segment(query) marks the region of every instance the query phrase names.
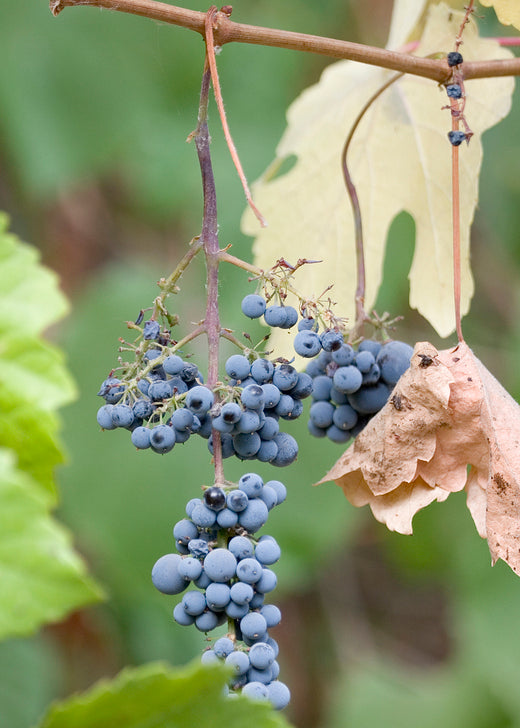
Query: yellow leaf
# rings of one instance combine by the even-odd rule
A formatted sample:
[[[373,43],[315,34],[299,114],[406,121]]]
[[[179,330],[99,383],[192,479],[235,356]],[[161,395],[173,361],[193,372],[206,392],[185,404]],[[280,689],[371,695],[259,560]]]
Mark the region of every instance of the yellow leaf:
[[[334,479],[349,500],[355,506],[369,505],[375,517],[390,528],[404,534],[412,534],[412,519],[416,512],[436,500],[444,501],[450,493],[466,489],[468,506],[479,534],[487,539],[493,564],[501,558],[520,576],[520,407],[463,342],[451,350],[437,351],[429,342],[417,343],[409,369],[400,379],[386,405],[369,423],[320,483]]]
[[[504,25],[512,25],[519,29],[520,29],[520,5],[518,0],[480,0],[482,5],[489,7],[493,7],[500,22]]]
[[[341,149],[357,114],[373,93],[389,79],[392,72],[344,60],[327,67],[318,84],[304,91],[288,110],[288,126],[277,149],[277,158],[254,187],[255,200],[270,224],[262,231],[248,211],[243,218],[243,231],[256,237],[254,245],[255,263],[267,269],[282,255],[291,260],[300,257],[324,260],[318,265],[306,266],[298,272],[296,287],[307,296],[317,296],[332,282],[331,297],[338,303],[337,314],[353,321],[355,281],[354,227],[341,169]],[[455,329],[452,284],[451,185],[451,149],[446,135],[451,126],[449,111],[442,110],[447,98],[433,81],[406,76],[384,92],[370,108],[356,131],[349,154],[349,166],[359,194],[364,229],[367,285],[366,290],[366,309],[373,307],[381,281],[387,234],[393,218],[403,210],[413,215],[416,226],[416,245],[410,276],[410,303],[426,317],[442,337],[448,335]],[[468,81],[466,115],[475,136],[461,151],[462,311],[467,313],[474,290],[469,264],[469,231],[478,197],[478,178],[482,159],[481,134],[509,113],[513,83],[511,78]],[[451,50],[463,16],[442,4],[431,7],[417,55]],[[480,39],[473,21],[464,30],[464,57],[469,60],[511,57],[509,52],[490,39]],[[289,340],[280,332],[273,332],[273,344],[290,356]],[[298,161],[286,175],[275,177],[283,160],[295,154]]]

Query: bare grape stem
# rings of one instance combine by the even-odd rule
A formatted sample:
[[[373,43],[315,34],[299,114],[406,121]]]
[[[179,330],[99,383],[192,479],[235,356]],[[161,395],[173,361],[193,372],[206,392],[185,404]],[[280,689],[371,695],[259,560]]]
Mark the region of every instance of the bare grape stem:
[[[229,13],[218,12],[214,30],[215,45],[222,46],[227,43],[236,42],[268,46],[313,53],[340,59],[348,59],[426,78],[442,83],[449,79],[451,71],[445,59],[420,58],[411,55],[347,41],[270,28],[237,23],[230,20]],[[55,17],[67,7],[88,6],[124,12],[191,29],[205,36],[205,23],[206,13],[189,10],[153,0],[50,0],[50,8]],[[498,60],[465,62],[465,79],[520,75],[520,58]]]
[[[202,79],[197,128],[192,136],[195,142],[201,171],[203,194],[203,220],[201,238],[204,249],[207,270],[206,283],[207,298],[205,320],[205,329],[208,341],[208,374],[206,383],[209,389],[214,389],[218,380],[219,358],[219,344],[221,332],[218,299],[219,248],[217,213],[217,202],[215,184],[210,152],[210,141],[207,118],[211,73],[208,61],[206,57]],[[215,483],[224,483],[222,450],[220,435],[216,430],[212,430],[215,476]]]

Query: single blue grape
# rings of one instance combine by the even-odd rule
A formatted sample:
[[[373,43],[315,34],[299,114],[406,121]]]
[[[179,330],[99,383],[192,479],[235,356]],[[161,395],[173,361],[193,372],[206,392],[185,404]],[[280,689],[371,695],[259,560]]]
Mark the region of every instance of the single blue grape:
[[[163,368],[166,373],[172,376],[180,374],[184,367],[185,363],[181,357],[177,355],[169,355],[165,360],[163,364]]]
[[[295,406],[295,400],[288,394],[282,394],[278,403],[274,409],[275,413],[280,417],[285,418],[289,418]]]
[[[276,574],[272,570],[267,568],[263,568],[261,577],[255,584],[255,588],[258,593],[264,594],[272,591],[276,588],[277,584],[277,578]]]
[[[265,633],[267,629],[267,624],[265,618],[258,612],[250,612],[240,620],[240,628],[243,636],[252,639],[256,639]]]
[[[151,383],[148,391],[150,399],[154,402],[163,401],[161,400],[169,399],[172,395],[172,391],[170,381],[163,380],[159,379]]]
[[[224,420],[221,414],[212,418],[212,429],[224,434],[231,434],[234,430],[234,423]]]
[[[201,658],[201,664],[209,665],[218,664],[220,663],[219,657],[216,654],[213,649],[207,649],[202,653]]]
[[[281,482],[277,480],[269,480],[265,485],[274,489],[277,495],[277,503],[278,505],[285,501],[287,494],[287,490],[285,485]]]
[[[238,482],[238,489],[246,494],[250,498],[258,498],[261,492],[264,484],[261,476],[255,473],[247,473],[242,475]]]
[[[247,653],[241,651],[235,650],[228,655],[225,660],[225,664],[230,667],[235,675],[245,675],[250,667],[250,663],[249,658]]]
[[[342,443],[346,443],[352,436],[351,431],[340,429],[336,425],[332,424],[325,432],[328,438],[333,442],[338,444]]]
[[[233,437],[233,445],[236,453],[239,457],[248,458],[256,455],[261,445],[261,437],[255,432],[250,433],[242,433],[238,434]]]
[[[325,375],[317,375],[313,381],[313,385],[312,396],[314,400],[324,401],[328,401],[330,398],[330,394],[332,386],[332,379]]]
[[[264,396],[264,407],[269,408],[275,407],[278,403],[281,397],[281,393],[278,387],[273,383],[265,383],[261,385]]]
[[[251,585],[254,584],[260,580],[263,574],[263,568],[260,562],[256,559],[252,557],[241,558],[238,562],[236,569],[236,575],[240,581]]]
[[[252,646],[249,652],[249,658],[251,666],[259,670],[264,670],[270,667],[275,659],[275,654],[273,648],[268,644],[264,642],[258,642]]]
[[[320,338],[316,332],[305,330],[300,332],[294,337],[293,346],[296,354],[305,358],[313,358],[321,351],[322,347]]]
[[[168,554],[159,558],[152,568],[152,581],[156,589],[165,594],[171,595],[178,594],[185,590],[187,583],[185,579],[179,574],[178,568],[183,558],[177,554]]]
[[[292,405],[289,412],[285,413],[283,412],[282,408],[278,409],[278,406],[276,409],[281,418],[288,420],[294,420],[300,417],[303,412],[304,407],[303,402],[299,399],[294,399],[291,397],[292,401]],[[283,395],[284,397],[291,395]]]
[[[266,522],[268,518],[268,509],[265,503],[260,498],[256,498],[249,501],[247,508],[243,511],[239,513],[239,525],[250,533],[254,533],[262,527]]]
[[[251,365],[250,371],[253,378],[258,384],[263,384],[271,380],[274,371],[274,367],[273,363],[266,359],[260,358],[254,361]]]
[[[223,405],[219,417],[226,423],[233,424],[237,423],[240,419],[242,415],[242,409],[238,403],[234,402],[228,402]]]
[[[219,618],[217,614],[209,610],[203,613],[195,618],[195,625],[199,631],[203,632],[207,632],[212,630],[216,628],[219,624]]]
[[[146,340],[155,340],[159,337],[160,331],[160,326],[158,322],[153,320],[149,320],[145,322],[143,329],[143,338]]]
[[[292,463],[296,458],[298,454],[298,445],[295,439],[289,434],[281,431],[274,439],[278,447],[278,452],[276,457],[270,462],[277,467],[284,467]]]
[[[289,704],[291,695],[288,687],[282,682],[278,680],[273,680],[267,687],[268,699],[275,710],[282,710]]]
[[[267,686],[271,682],[272,678],[272,671],[269,665],[269,667],[263,670],[252,667],[249,670],[247,674],[248,683],[260,682]],[[258,642],[257,644],[263,644]]]
[[[322,438],[326,437],[326,430],[317,426],[309,419],[307,423],[307,428],[310,434],[314,437],[318,438]]]
[[[348,395],[345,393],[338,390],[333,386],[330,391],[330,396],[329,398],[332,403],[339,405],[348,404]],[[365,376],[363,374],[363,382]]]
[[[217,522],[220,527],[226,529],[230,529],[237,525],[238,521],[238,514],[228,508],[225,508],[217,513]]]
[[[173,532],[173,536],[176,542],[188,545],[189,541],[198,537],[198,528],[190,519],[182,519],[174,525]]]
[[[358,350],[359,352],[366,351],[370,351],[376,358],[381,348],[382,344],[377,341],[369,339],[365,339],[359,343]]]
[[[225,610],[227,617],[235,620],[240,619],[248,613],[250,608],[248,604],[238,604],[231,600],[226,607]]]
[[[462,89],[460,84],[450,84],[446,86],[446,92],[449,98],[460,99],[462,96]]]
[[[192,556],[185,556],[182,560],[178,567],[178,571],[181,576],[188,581],[195,580],[201,576],[202,572],[202,565],[200,561]]]
[[[188,591],[183,597],[181,603],[186,613],[194,617],[196,617],[203,613],[207,606],[205,597],[200,591]]]
[[[367,351],[361,351],[356,354],[354,361],[355,366],[359,369],[360,372],[364,374],[369,372],[371,368],[375,363],[375,357],[371,352]]]
[[[388,384],[392,386],[395,385],[404,372],[409,368],[410,362],[413,352],[413,348],[404,342],[396,341],[392,341],[383,345],[377,357],[377,363],[381,370],[381,378]]]
[[[267,624],[268,629],[275,627],[281,622],[282,615],[280,609],[276,605],[270,604],[261,606],[260,612],[265,619]],[[274,655],[274,648],[273,653]]]
[[[368,372],[363,374],[363,386],[368,386],[376,384],[380,380],[381,371],[379,365],[376,363],[374,363]]]
[[[266,308],[264,315],[264,320],[267,325],[273,327],[278,327],[283,328],[287,320],[287,314],[286,307],[277,305],[273,305]]]
[[[226,549],[222,548],[215,548],[204,558],[204,572],[215,582],[225,582],[234,577],[237,565],[237,561],[234,555]]]
[[[234,426],[233,432],[236,434],[249,434],[258,430],[261,428],[261,421],[260,412],[247,409],[242,411],[241,416],[237,423]]]
[[[225,363],[225,370],[227,375],[237,380],[244,380],[250,375],[250,363],[246,356],[235,354],[228,358]]]
[[[139,449],[146,449],[150,447],[150,437],[151,429],[141,426],[140,426],[132,431],[131,437],[131,441],[134,446]]]
[[[274,489],[267,485],[264,485],[259,497],[267,506],[268,510],[271,510],[274,506],[278,504],[277,497],[278,499],[277,493]],[[277,449],[276,443],[272,443]],[[265,444],[270,444],[272,441],[267,441],[269,442]]]
[[[217,486],[211,486],[204,491],[203,500],[204,504],[209,508],[216,511],[220,511],[225,507],[226,503],[226,495],[223,489]]]
[[[355,353],[353,347],[346,343],[343,343],[338,349],[332,352],[332,361],[341,366],[347,366],[351,364],[354,360]]]
[[[211,582],[206,589],[206,601],[209,608],[215,611],[224,610],[230,600],[230,587],[224,583]]]
[[[213,392],[203,385],[198,385],[189,390],[185,400],[186,406],[189,409],[196,415],[203,415],[207,413],[213,405],[214,401],[214,397]]]
[[[331,329],[324,332],[320,335],[320,339],[322,347],[325,352],[332,352],[338,350],[342,346],[343,342],[343,335],[338,331]]]
[[[256,681],[248,682],[242,689],[241,693],[246,696],[253,700],[268,700],[268,688],[263,683]]]
[[[277,542],[274,540],[265,540],[258,543],[255,550],[255,558],[264,566],[269,566],[277,562],[281,555],[281,549]]]
[[[231,586],[230,593],[231,599],[237,604],[243,605],[244,604],[249,604],[254,595],[254,591],[251,584],[240,581],[238,581]]]
[[[184,626],[190,626],[194,623],[195,619],[192,615],[190,615],[186,612],[182,603],[176,605],[173,611],[173,616],[175,620],[179,625]]]
[[[262,296],[255,294],[248,294],[242,299],[241,306],[242,311],[248,318],[255,319],[261,317],[264,313],[266,309],[266,301]]]
[[[249,501],[247,494],[241,490],[233,490],[227,493],[226,499],[226,503],[228,508],[233,511],[237,513],[244,510],[247,506]]]
[[[194,415],[189,409],[185,408],[181,408],[174,411],[171,417],[171,423],[177,431],[188,431],[191,427],[193,423]]]
[[[336,407],[332,419],[334,425],[342,430],[349,430],[357,424],[358,414],[356,410],[348,404],[344,404]]]
[[[169,385],[171,396],[176,396],[184,394],[188,391],[188,386],[179,376],[175,376],[170,379],[167,383]]]
[[[234,642],[230,639],[226,637],[220,637],[214,644],[213,649],[217,656],[224,659],[225,658],[234,651]]]
[[[164,454],[172,450],[175,444],[175,432],[173,428],[165,425],[158,425],[150,431],[150,444],[153,451],[160,454]]]
[[[298,380],[298,372],[291,364],[281,364],[275,368],[273,375],[272,382],[280,391],[285,392],[295,386]]]
[[[243,388],[241,395],[241,401],[245,408],[254,410],[261,409],[264,405],[264,391],[261,385],[253,384]]]
[[[116,429],[116,425],[112,418],[112,412],[115,405],[111,404],[106,404],[101,407],[98,411],[96,416],[98,424],[105,430],[111,430]]]
[[[334,374],[332,382],[335,388],[341,392],[348,394],[355,392],[362,386],[362,373],[353,364],[348,366],[338,368]]]
[[[359,413],[368,415],[377,413],[385,405],[390,393],[390,388],[385,384],[380,382],[374,386],[365,387],[354,393],[349,395],[349,402],[354,409]]]
[[[153,404],[147,399],[138,399],[132,406],[133,413],[135,418],[142,419],[148,419],[152,414],[154,410]]]
[[[236,557],[237,561],[243,559],[252,557],[254,552],[253,544],[251,542],[247,537],[241,536],[235,536],[228,542],[228,550]]]
[[[262,440],[260,447],[258,451],[255,456],[258,461],[263,462],[270,462],[275,459],[278,453],[278,446],[274,440],[270,439],[271,440]]]
[[[448,132],[447,136],[452,146],[460,146],[460,144],[468,138],[465,132],[460,130],[453,130]]]
[[[261,428],[258,431],[258,433],[263,440],[272,440],[279,431],[279,423],[275,418],[271,417],[266,417],[265,421]]]
[[[197,366],[191,362],[184,362],[184,365],[179,375],[184,382],[189,383],[195,381],[197,377],[200,373]]]
[[[313,331],[317,331],[319,326],[318,322],[313,318],[308,317],[300,319],[298,323],[298,331],[300,332],[312,330]]]
[[[215,511],[207,507],[204,503],[200,502],[194,506],[191,512],[191,518],[195,524],[201,528],[209,528],[215,524],[217,515]]]
[[[264,604],[264,598],[265,600],[264,594],[256,593],[255,594],[248,607],[252,610],[256,609],[260,609]]]

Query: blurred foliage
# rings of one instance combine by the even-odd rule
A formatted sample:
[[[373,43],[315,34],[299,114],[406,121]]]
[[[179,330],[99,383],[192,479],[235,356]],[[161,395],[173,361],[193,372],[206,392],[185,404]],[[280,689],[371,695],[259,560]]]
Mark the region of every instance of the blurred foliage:
[[[116,674],[125,664],[159,659],[182,665],[201,651],[202,636],[171,623],[174,600],[154,592],[148,575],[156,558],[172,549],[171,525],[183,515],[184,504],[211,475],[204,442],[193,442],[165,457],[132,450],[127,432],[101,433],[95,422],[97,388],[115,362],[118,337],[125,335],[125,323],[155,296],[154,280],[169,272],[187,240],[199,232],[201,213],[199,172],[194,149],[183,142],[195,124],[204,45],[196,34],[133,17],[86,8],[68,9],[54,20],[44,0],[0,4],[0,207],[11,213],[16,231],[36,244],[60,274],[74,304],[66,326],[55,333],[66,348],[81,398],[64,412],[69,463],[59,471],[63,502],[60,515],[75,532],[78,546],[109,593],[108,604],[81,612],[34,638],[0,644],[0,727],[32,727],[51,700],[84,689],[101,676]],[[394,535],[348,504],[333,484],[310,488],[342,449],[307,437],[303,420],[296,425],[303,456],[285,473],[264,467],[261,472],[284,479],[290,489],[287,503],[271,516],[269,530],[281,543],[284,555],[277,569],[284,620],[274,635],[281,643],[282,672],[294,695],[288,715],[298,728],[455,725],[470,728],[520,727],[518,679],[520,584],[502,564],[490,570],[486,546],[476,534],[460,496],[417,515],[413,538]],[[464,325],[469,343],[515,396],[520,397],[518,313],[520,262],[519,148],[520,98],[516,92],[510,117],[485,135],[480,205],[472,237],[477,296]],[[218,62],[230,126],[250,180],[268,165],[285,124],[285,108],[304,87],[316,80],[328,60],[275,49],[236,45],[224,48]],[[387,0],[300,2],[296,0],[236,0],[234,20],[382,44],[392,5]],[[413,223],[403,214],[392,225],[385,267],[385,285],[376,308],[407,316],[398,335],[409,340],[428,339],[440,343],[426,323],[407,307],[407,276],[412,254]],[[222,245],[233,242],[235,253],[248,258],[250,242],[237,232],[244,201],[213,107],[211,112],[214,162],[217,175]],[[186,324],[201,317],[204,271],[197,262],[183,280],[178,310]],[[221,294],[223,322],[240,332],[239,300],[250,288],[243,273],[228,270]],[[480,22],[484,35],[505,34],[488,11]],[[244,466],[226,461],[227,477],[237,478]],[[202,367],[204,352],[193,349]],[[287,240],[290,255],[298,244]],[[192,0],[184,6],[202,9]]]

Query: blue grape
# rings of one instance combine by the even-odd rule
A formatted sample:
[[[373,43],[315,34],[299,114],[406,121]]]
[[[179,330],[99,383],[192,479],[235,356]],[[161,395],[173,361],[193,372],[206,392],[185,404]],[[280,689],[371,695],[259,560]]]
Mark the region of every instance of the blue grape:
[[[204,503],[200,502],[194,506],[190,516],[194,523],[201,528],[209,528],[215,524],[217,515],[215,511],[207,507]]]
[[[205,415],[213,405],[214,401],[214,396],[213,392],[203,385],[198,385],[190,389],[186,397],[186,405],[195,415]]]
[[[248,683],[260,682],[267,686],[271,682],[272,678],[272,671],[269,666],[267,669],[262,670],[252,667],[248,670],[247,677]],[[261,643],[254,643],[257,644],[263,644]]]
[[[260,447],[256,455],[256,459],[262,462],[270,462],[275,459],[278,453],[278,446],[275,441],[271,439],[269,440],[262,440]]]
[[[195,623],[195,618],[191,615],[186,612],[182,603],[180,603],[173,609],[173,616],[176,622],[182,626],[190,626]]]
[[[220,414],[221,419],[226,423],[233,424],[237,423],[240,419],[242,415],[242,409],[237,403],[233,402],[228,402],[223,405]]]
[[[249,501],[248,505],[245,510],[239,513],[239,525],[250,533],[253,533],[260,529],[266,522],[268,517],[268,510],[266,505],[261,499],[256,498]]]
[[[293,327],[297,323],[298,319],[298,314],[297,310],[293,307],[288,305],[284,307],[285,309],[285,314],[286,314],[284,323],[279,327],[283,329],[288,329]]]
[[[328,376],[324,375],[319,375],[314,378],[313,383],[313,388],[312,395],[313,399],[323,401],[329,401],[332,385],[332,380]]]
[[[363,374],[363,385],[369,386],[375,384],[379,381],[381,373],[380,366],[376,363],[374,363],[368,372]]]
[[[206,589],[206,601],[209,608],[217,611],[225,609],[229,602],[231,597],[230,594],[230,587],[224,583],[211,582]]]
[[[270,604],[261,606],[260,612],[266,621],[268,629],[275,627],[281,622],[282,615],[280,609],[276,605]],[[274,649],[273,652],[274,655]]]
[[[260,609],[264,604],[264,598],[265,600],[264,594],[256,593],[255,594],[249,605],[250,609],[252,610],[256,609]]]
[[[298,372],[291,364],[282,364],[275,368],[272,379],[272,382],[280,391],[285,392],[289,390],[295,386],[298,380]]]
[[[166,373],[172,376],[180,374],[184,367],[185,363],[181,357],[177,355],[169,355],[165,360],[163,364],[163,368]]]
[[[148,391],[150,399],[155,402],[164,400],[169,399],[172,395],[172,391],[170,383],[171,380],[169,381],[159,379],[151,383]]]
[[[221,658],[225,658],[234,651],[234,642],[230,639],[226,637],[222,637],[217,640],[214,644],[213,649],[217,656]]]
[[[147,399],[138,399],[133,405],[132,409],[135,418],[142,419],[148,419],[152,414],[154,410],[153,404]]]
[[[188,390],[188,385],[178,376],[173,376],[167,383],[169,387],[171,395],[180,395],[185,394]]]
[[[228,508],[225,508],[217,513],[217,522],[220,527],[226,529],[230,529],[237,525],[238,521],[238,514]]]
[[[294,339],[293,346],[296,354],[305,358],[311,358],[316,356],[322,349],[320,338],[316,332],[305,330],[299,332]]]
[[[261,409],[264,404],[264,391],[261,385],[253,384],[243,388],[241,395],[241,401],[245,408],[254,410]]]
[[[204,539],[198,538],[193,538],[188,542],[187,546],[190,554],[196,558],[204,558],[209,552],[209,547],[208,543]],[[196,582],[199,577],[193,580]]]
[[[282,410],[277,413],[284,419],[287,420],[294,420],[301,416],[304,407],[303,402],[299,399],[294,400],[291,396],[292,401],[292,406],[290,407],[290,411],[285,414]],[[285,396],[289,396],[291,395],[283,395]]]
[[[289,390],[290,396],[294,399],[303,399],[307,397],[312,393],[313,389],[313,381],[312,377],[308,374],[304,372],[300,372],[296,383],[293,388]]]
[[[251,584],[240,581],[238,581],[231,586],[230,593],[231,599],[237,604],[249,604],[254,595],[254,591]]]
[[[248,613],[250,608],[248,604],[238,604],[231,600],[228,604],[225,609],[226,615],[230,618],[235,620],[240,619]]]
[[[191,556],[185,556],[182,560],[178,567],[178,571],[181,576],[188,581],[195,580],[201,576],[202,572],[202,565],[199,560]]]
[[[375,362],[375,357],[371,352],[367,351],[360,351],[355,357],[355,365],[359,370],[362,374],[368,373]]]
[[[186,545],[193,539],[198,538],[198,528],[190,519],[182,519],[176,523],[173,529],[173,536],[176,542]]]
[[[256,455],[261,445],[261,437],[255,432],[250,433],[240,433],[233,437],[233,445],[236,453],[241,457],[247,458]]]
[[[271,380],[274,370],[274,365],[268,360],[260,358],[254,361],[251,365],[250,371],[253,378],[258,384],[263,384]]]
[[[264,566],[269,566],[277,562],[281,555],[281,549],[277,542],[274,540],[266,540],[258,543],[255,550],[255,558]]]
[[[350,365],[348,366],[338,368],[334,374],[332,382],[335,388],[341,392],[349,394],[357,391],[362,386],[362,373],[354,366]]]
[[[277,494],[275,490],[269,486],[264,485],[259,497],[266,505],[269,511],[277,504]],[[277,448],[276,443],[271,443],[268,441],[265,445],[272,444],[276,449],[277,453]]]
[[[447,136],[452,146],[460,146],[460,144],[468,138],[465,132],[460,130],[453,130],[448,132]]]
[[[207,606],[205,597],[200,591],[188,591],[183,597],[181,603],[186,613],[194,617],[196,617],[203,613]]]
[[[343,335],[339,331],[331,330],[326,331],[321,334],[320,339],[322,347],[325,352],[332,352],[336,350],[340,349],[343,343]]]
[[[250,362],[244,355],[236,354],[231,356],[226,360],[225,369],[227,375],[237,380],[244,380],[250,375]]]
[[[212,421],[212,429],[224,434],[229,434],[234,431],[234,423],[225,420],[221,415],[217,415],[219,416],[214,417]]]
[[[276,574],[272,570],[267,568],[263,568],[261,577],[255,584],[255,588],[257,592],[264,594],[274,590],[277,584],[277,578]]]
[[[226,495],[223,489],[217,486],[213,486],[206,489],[204,493],[203,500],[204,504],[209,508],[216,511],[219,511],[225,508],[226,502]]]
[[[181,379],[186,383],[194,382],[200,373],[197,366],[193,363],[189,362],[185,362],[181,371],[180,374]]]
[[[282,328],[287,320],[287,316],[286,307],[277,305],[273,305],[266,308],[264,315],[264,319],[267,325],[274,327],[278,327]]]
[[[267,417],[263,425],[258,431],[258,433],[263,440],[272,440],[279,431],[279,426],[278,422],[275,418],[271,417]]]
[[[228,655],[225,660],[225,664],[233,670],[234,674],[239,675],[245,675],[250,667],[250,663],[248,655],[244,652],[236,650]]]
[[[358,391],[349,395],[349,404],[361,414],[374,414],[380,410],[384,405],[389,397],[390,391],[389,387],[380,381],[379,383],[371,387],[364,387]]]
[[[266,408],[270,408],[275,407],[278,403],[281,397],[281,393],[278,387],[273,383],[265,383],[261,385],[261,387],[263,392],[264,404]]]
[[[252,410],[243,410],[240,418],[234,427],[234,434],[249,434],[260,429],[261,425],[261,420],[259,412]]]
[[[370,351],[376,358],[383,344],[374,340],[369,339],[365,339],[361,341],[358,347],[358,351],[362,352],[363,351]]]
[[[263,683],[256,681],[248,682],[242,689],[242,695],[245,695],[253,700],[268,700],[268,695],[269,695],[267,687]]]
[[[237,561],[234,555],[226,549],[222,548],[215,548],[204,558],[204,571],[214,582],[224,582],[228,581],[235,576],[235,572],[237,567]]]
[[[275,710],[282,710],[289,704],[291,695],[288,687],[282,682],[274,679],[267,687],[267,693],[269,702],[270,702]]]
[[[181,431],[186,431],[190,429],[193,423],[194,417],[193,413],[189,409],[185,408],[181,408],[174,411],[171,417],[171,423],[176,430]]]
[[[242,475],[238,483],[238,489],[242,491],[250,498],[258,498],[261,492],[264,484],[262,478],[255,473],[247,473]]]
[[[317,438],[322,438],[326,437],[326,429],[320,428],[311,421],[313,420],[308,420],[307,425],[308,430],[311,435]]]
[[[251,585],[256,583],[261,579],[263,572],[263,568],[260,562],[256,559],[252,557],[241,558],[236,567],[236,575],[240,581]]]
[[[462,90],[460,84],[450,84],[446,86],[446,91],[449,98],[460,99],[462,96]]]
[[[298,454],[298,445],[295,439],[290,434],[283,432],[279,432],[274,439],[278,447],[278,452],[276,457],[270,462],[277,467],[284,467],[292,463],[296,458]]]
[[[268,644],[264,642],[258,642],[252,646],[249,652],[249,659],[252,667],[262,670],[268,669],[275,659],[275,654],[273,648]]]
[[[155,340],[159,337],[160,331],[160,326],[158,322],[153,320],[149,320],[145,322],[143,329],[143,338],[146,340]]]
[[[173,428],[165,425],[159,425],[150,430],[150,444],[153,451],[157,453],[163,454],[172,450],[175,444],[175,433]]]
[[[244,510],[247,506],[249,501],[247,494],[241,490],[232,490],[227,494],[226,499],[226,503],[228,508],[233,511],[237,513]]]
[[[234,555],[238,561],[242,559],[248,558],[253,556],[254,550],[253,546],[250,540],[243,536],[235,536],[228,542],[228,550]]]
[[[244,637],[251,639],[256,639],[267,631],[267,624],[265,619],[259,612],[250,612],[240,620],[240,629]]]
[[[336,407],[333,414],[332,421],[335,426],[342,430],[349,430],[356,425],[358,418],[358,413],[353,407],[348,404],[344,404]]]
[[[152,569],[152,581],[156,589],[165,594],[172,595],[181,593],[186,588],[187,584],[186,580],[179,574],[178,568],[183,558],[177,554],[166,554],[157,560]]]
[[[132,431],[131,436],[131,441],[134,446],[139,449],[146,449],[150,447],[150,437],[151,429],[141,426],[140,426]]]
[[[330,440],[338,444],[347,442],[351,437],[351,431],[338,428],[336,425],[332,424],[331,426],[326,429],[325,433]]]
[[[289,418],[295,406],[295,400],[288,394],[282,394],[279,401],[274,410],[277,415],[283,418]]]
[[[116,424],[114,422],[112,418],[112,411],[115,405],[111,404],[106,404],[101,407],[98,411],[96,416],[98,424],[105,430],[112,430],[116,428]]]
[[[318,322],[313,318],[308,317],[306,318],[302,318],[298,323],[298,331],[301,332],[310,330],[317,331],[318,329]]]
[[[343,343],[338,349],[332,352],[332,360],[340,366],[347,366],[351,364],[354,360],[355,355],[354,350],[349,344]]]
[[[195,618],[195,625],[199,631],[203,632],[207,632],[212,630],[216,628],[219,623],[219,619],[218,615],[211,611],[206,611],[200,615]]]
[[[410,362],[413,352],[413,348],[404,342],[396,341],[392,341],[383,345],[377,356],[376,360],[381,370],[381,378],[388,384],[392,386],[395,385],[404,372],[409,368]]]
[[[255,319],[261,317],[264,313],[266,309],[266,301],[262,296],[255,294],[249,294],[242,299],[241,306],[242,311],[248,318]]]
[[[269,480],[265,485],[272,488],[276,492],[277,496],[277,503],[278,505],[285,501],[287,494],[287,490],[285,485],[281,481],[275,480]]]
[[[213,649],[207,649],[202,653],[201,658],[201,664],[210,665],[215,664],[219,664],[220,662],[219,658],[216,654]]]

